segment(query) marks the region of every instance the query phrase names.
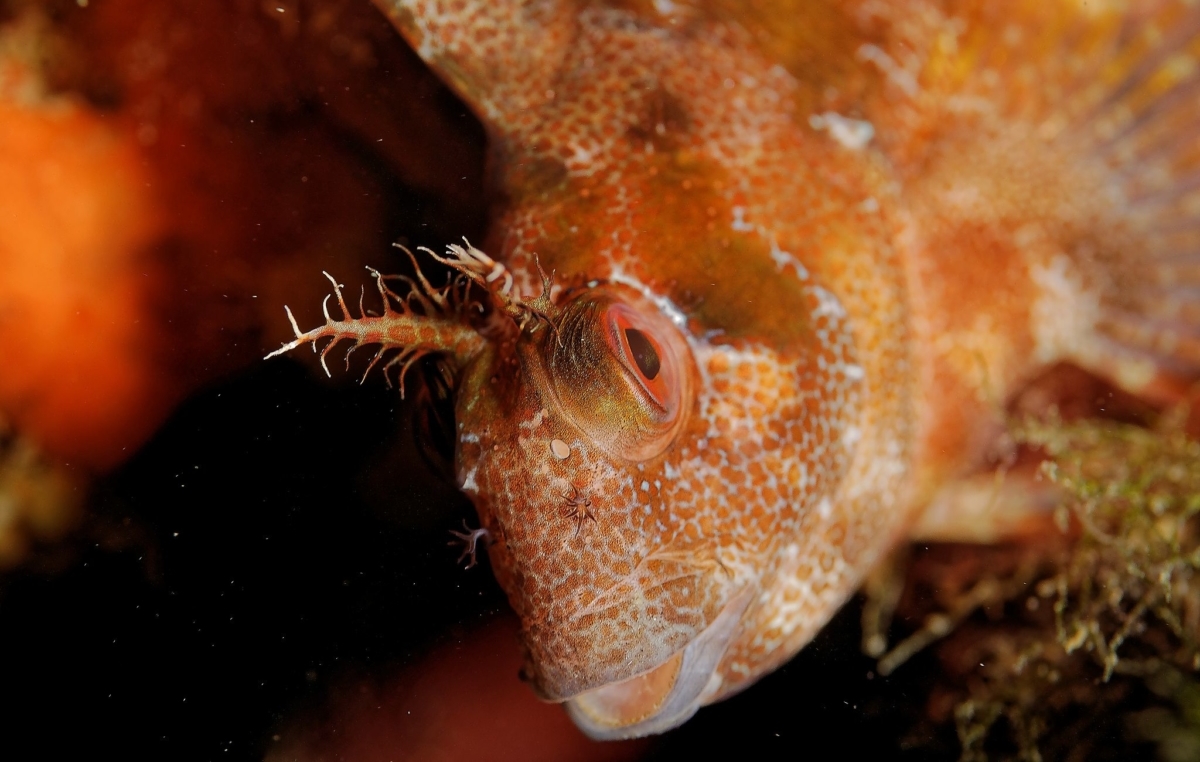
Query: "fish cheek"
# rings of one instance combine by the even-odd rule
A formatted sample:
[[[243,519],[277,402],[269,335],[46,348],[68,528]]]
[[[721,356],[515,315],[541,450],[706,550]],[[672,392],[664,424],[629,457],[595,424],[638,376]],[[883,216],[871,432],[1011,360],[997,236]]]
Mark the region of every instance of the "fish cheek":
[[[552,578],[547,559],[562,555],[556,548],[572,530],[568,503],[572,496],[558,463],[574,454],[577,445],[552,416],[534,382],[530,383],[528,366],[514,356],[486,363],[463,379],[457,407],[457,470],[459,485],[474,504],[484,527],[492,534],[489,556],[495,575],[524,623],[545,606],[545,580]]]
[[[459,401],[459,479],[494,539],[488,553],[497,579],[522,623],[522,637],[528,656],[527,675],[543,698],[558,700],[655,668],[691,642],[716,616],[725,597],[718,564],[698,562],[694,548],[673,546],[657,527],[669,514],[658,488],[666,479],[665,464],[674,454],[634,464],[614,455],[573,422],[547,373],[544,344],[532,340],[517,350],[517,364],[493,363],[493,371],[474,374],[460,389],[473,398]]]
[[[527,675],[542,697],[559,701],[582,690],[628,676],[623,670],[635,651],[660,640],[635,636],[646,628],[628,608],[630,595],[641,601],[642,584],[631,576],[643,551],[633,546],[625,525],[632,497],[631,477],[568,422],[554,413],[548,401],[527,386],[518,403],[519,412],[484,423],[475,433],[460,435],[460,480],[494,539],[488,553],[494,573],[522,624],[522,638],[528,657]],[[651,667],[685,644],[693,626],[669,627],[675,641],[639,660]],[[471,412],[498,411],[494,406],[475,403]],[[666,597],[671,584],[654,592]]]

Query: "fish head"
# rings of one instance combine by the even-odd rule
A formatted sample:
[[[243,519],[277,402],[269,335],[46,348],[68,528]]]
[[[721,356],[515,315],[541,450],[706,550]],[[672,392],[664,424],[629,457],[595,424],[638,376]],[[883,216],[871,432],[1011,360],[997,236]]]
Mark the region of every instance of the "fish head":
[[[335,282],[342,321],[326,315],[326,325],[298,336],[278,352],[324,340],[382,345],[373,362],[402,371],[420,354],[440,353],[454,375],[456,481],[473,502],[488,537],[491,566],[521,622],[526,678],[543,699],[564,703],[578,726],[596,739],[624,738],[662,732],[686,721],[698,708],[748,684],[795,652],[854,588],[845,557],[847,520],[830,502],[852,453],[857,389],[862,376],[837,298],[796,267],[756,281],[754,294],[794,316],[790,321],[754,321],[769,327],[712,330],[713,320],[744,303],[742,275],[774,268],[768,248],[710,272],[706,278],[716,284],[691,308],[679,308],[688,280],[659,279],[677,290],[658,291],[637,281],[573,276],[534,300],[521,300],[506,268],[474,248],[453,247],[444,260],[463,275],[439,291],[425,277],[403,278],[413,291],[401,296],[375,274],[385,309],[353,318]]]
[[[471,499],[492,539],[488,554],[494,571],[522,623],[526,678],[543,699],[564,703],[577,724],[592,737],[604,739],[648,735],[675,727],[731,686],[728,658],[735,643],[751,643],[760,632],[764,596],[780,573],[780,544],[823,487],[817,467],[837,471],[836,447],[821,445],[838,414],[812,377],[839,372],[835,352],[824,365],[806,349],[784,350],[753,339],[733,341],[702,334],[668,300],[621,282],[589,281],[561,292],[540,318],[529,320],[514,340],[490,343],[461,377],[456,406],[458,483]],[[743,652],[738,680],[751,680],[778,664],[777,652]]]

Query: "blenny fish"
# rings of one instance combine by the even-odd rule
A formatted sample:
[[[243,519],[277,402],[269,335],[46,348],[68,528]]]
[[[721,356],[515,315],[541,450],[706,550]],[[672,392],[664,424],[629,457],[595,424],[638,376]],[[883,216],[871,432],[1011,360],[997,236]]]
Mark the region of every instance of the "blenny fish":
[[[426,254],[451,266],[451,280],[374,274],[383,310],[354,312],[334,280],[339,315],[294,339],[275,354],[324,340],[379,347],[371,363],[400,378],[418,357],[435,354],[454,383],[457,479],[482,521],[465,539],[486,542],[491,565],[521,621],[528,682],[547,701],[562,702],[581,729],[601,740],[660,733],[752,683],[804,647],[891,548],[913,535],[996,540],[1038,524],[1036,486],[1019,478],[992,480],[987,456],[1004,436],[1004,405],[1041,372],[1067,362],[1153,401],[1178,399],[1200,368],[1200,6],[1181,0],[1134,2],[913,0],[652,0],[376,0],[410,44],[467,102],[489,131],[495,214],[488,240]],[[978,491],[979,473],[1004,499]]]

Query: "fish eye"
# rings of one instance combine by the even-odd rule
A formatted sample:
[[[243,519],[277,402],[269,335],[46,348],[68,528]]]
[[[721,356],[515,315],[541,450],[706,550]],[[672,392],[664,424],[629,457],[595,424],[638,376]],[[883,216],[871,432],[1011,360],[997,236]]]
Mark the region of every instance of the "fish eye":
[[[672,380],[669,373],[664,371],[664,362],[670,362],[651,330],[644,326],[638,326],[642,322],[633,310],[620,304],[609,307],[608,316],[610,327],[610,343],[623,364],[637,380],[656,406],[665,411],[672,407],[672,390],[668,387]]]
[[[660,369],[660,357],[651,340],[640,330],[633,328],[627,328],[624,332],[626,343],[626,348],[636,364],[644,379],[652,381],[657,376]]]
[[[653,305],[635,295],[610,287],[582,294],[566,307],[553,341],[547,341],[547,370],[563,412],[598,443],[621,457],[637,461],[652,457],[668,445],[681,425],[690,398],[691,350],[675,325]]]

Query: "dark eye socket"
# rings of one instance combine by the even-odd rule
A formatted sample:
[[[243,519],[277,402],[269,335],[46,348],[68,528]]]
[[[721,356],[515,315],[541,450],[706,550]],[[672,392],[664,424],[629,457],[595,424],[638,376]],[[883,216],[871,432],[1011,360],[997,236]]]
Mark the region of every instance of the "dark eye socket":
[[[639,370],[647,380],[653,381],[660,372],[661,360],[652,342],[643,332],[635,328],[626,328],[624,333],[631,355]]]

